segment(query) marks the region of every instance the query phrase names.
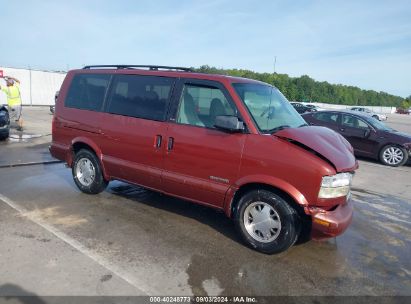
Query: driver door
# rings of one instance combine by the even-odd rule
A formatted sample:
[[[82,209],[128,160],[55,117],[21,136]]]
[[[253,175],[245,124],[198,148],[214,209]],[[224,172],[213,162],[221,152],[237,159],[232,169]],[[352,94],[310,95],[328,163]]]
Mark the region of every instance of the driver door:
[[[241,155],[246,135],[242,133],[230,133],[219,130],[214,127],[215,117],[219,115],[236,115],[237,111],[228,93],[221,83],[201,80],[185,80],[180,81],[177,94],[175,99],[167,132],[165,163],[163,174],[163,186],[166,193],[216,207],[223,207],[226,191],[235,182],[239,170]]]
[[[340,134],[344,136],[352,145],[357,155],[370,156],[374,156],[375,152],[378,147],[378,143],[375,139],[375,134],[367,123],[361,119],[353,115],[347,114],[342,114],[340,129]]]

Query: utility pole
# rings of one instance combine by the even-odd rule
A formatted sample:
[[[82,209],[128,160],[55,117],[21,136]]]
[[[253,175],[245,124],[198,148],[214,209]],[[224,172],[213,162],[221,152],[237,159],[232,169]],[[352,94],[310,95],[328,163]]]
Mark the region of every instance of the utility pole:
[[[276,72],[276,60],[277,56],[275,56],[274,63],[274,75]]]
[[[30,100],[30,106],[34,105],[32,103],[32,71],[30,66],[28,67],[29,69],[29,84]]]

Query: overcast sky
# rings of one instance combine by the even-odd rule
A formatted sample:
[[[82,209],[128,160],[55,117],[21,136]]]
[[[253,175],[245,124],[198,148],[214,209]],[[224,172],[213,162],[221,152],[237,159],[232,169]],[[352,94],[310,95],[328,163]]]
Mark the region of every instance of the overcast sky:
[[[277,57],[276,71],[294,76],[307,74],[317,80],[356,86],[403,96],[411,95],[411,0],[377,1],[240,1],[208,0],[133,1],[93,1],[89,0],[81,1],[6,1],[0,0],[0,18],[3,28],[0,46],[0,65],[12,67],[32,67],[40,69],[57,69],[78,68],[85,64],[148,64],[190,66],[207,65],[228,68],[242,68],[262,72],[272,72],[274,68],[274,58]]]

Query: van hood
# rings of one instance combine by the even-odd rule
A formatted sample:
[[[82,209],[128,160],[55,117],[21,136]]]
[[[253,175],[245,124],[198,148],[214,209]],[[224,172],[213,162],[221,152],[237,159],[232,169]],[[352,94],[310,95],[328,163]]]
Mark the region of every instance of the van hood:
[[[358,168],[358,163],[355,158],[353,153],[353,149],[349,142],[339,134],[329,128],[317,126],[307,126],[303,127],[282,129],[272,135],[295,143],[300,146],[302,145],[305,149],[310,149],[314,151],[334,165],[337,172],[343,172],[352,171]]]

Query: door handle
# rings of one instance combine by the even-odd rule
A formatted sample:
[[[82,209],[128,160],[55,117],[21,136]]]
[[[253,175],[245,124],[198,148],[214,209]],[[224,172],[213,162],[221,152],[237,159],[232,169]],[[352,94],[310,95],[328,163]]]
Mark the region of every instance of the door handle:
[[[155,140],[154,145],[156,149],[157,147],[157,149],[161,147],[162,141],[162,137],[161,135],[157,135],[155,136]]]
[[[340,131],[344,132],[345,130],[345,128],[340,128]]]
[[[174,139],[173,137],[169,137],[168,141],[167,150],[169,151],[173,149],[174,143]]]

